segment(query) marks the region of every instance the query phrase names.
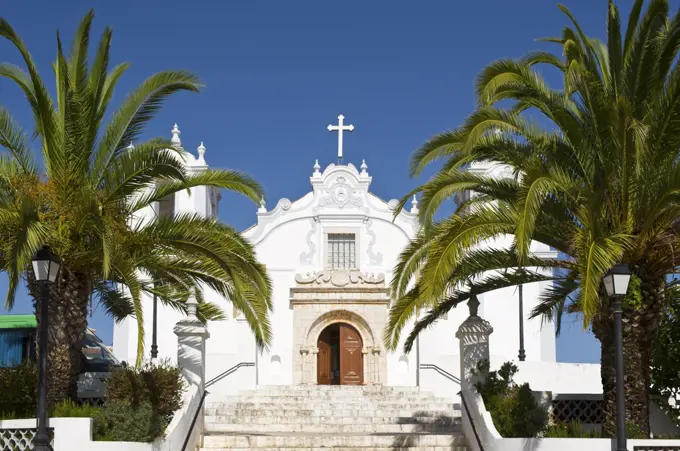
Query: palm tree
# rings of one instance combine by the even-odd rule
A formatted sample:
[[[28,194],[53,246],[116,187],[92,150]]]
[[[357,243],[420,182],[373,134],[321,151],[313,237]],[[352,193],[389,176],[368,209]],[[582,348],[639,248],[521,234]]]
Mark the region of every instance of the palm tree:
[[[472,294],[523,283],[552,280],[554,284],[531,314],[558,322],[565,311],[579,311],[602,345],[601,368],[606,417],[605,431],[613,436],[615,405],[614,339],[611,305],[601,285],[602,275],[617,262],[629,264],[635,275],[624,303],[624,331],[626,418],[649,432],[650,351],[666,301],[664,294],[666,275],[674,271],[680,243],[676,229],[680,208],[680,67],[676,59],[680,41],[680,13],[670,17],[667,0],[652,0],[643,13],[644,0],[636,0],[623,33],[617,7],[609,0],[606,43],[587,37],[568,9],[560,6],[571,22],[558,38],[546,39],[559,45],[563,57],[546,52],[533,52],[520,59],[495,61],[481,72],[476,85],[478,108],[458,129],[434,137],[412,156],[411,173],[416,175],[433,162],[445,160],[437,175],[402,199],[402,207],[413,193],[422,193],[420,217],[424,227],[415,241],[401,254],[392,285],[396,298],[384,339],[388,347],[395,349],[404,326],[423,308],[431,309],[417,322],[405,343],[408,350],[419,332]],[[506,170],[506,178],[484,176],[466,172],[467,166],[491,162]],[[540,261],[530,251],[532,241],[545,242],[565,258]],[[546,64],[563,74],[563,88],[551,88],[536,68]],[[459,199],[455,213],[439,222],[432,219],[442,203],[454,196]],[[493,247],[487,240],[512,235],[511,248]],[[415,285],[408,285],[417,273]]]
[[[59,280],[51,287],[49,313],[50,398],[52,402],[75,396],[81,344],[87,323],[87,306],[92,296],[99,300],[115,318],[135,315],[139,329],[138,360],[143,353],[143,325],[142,296],[155,294],[167,304],[184,311],[188,295],[198,295],[200,316],[205,319],[221,315],[221,309],[202,300],[201,289],[207,286],[231,301],[244,314],[260,346],[268,345],[271,335],[268,313],[271,309],[271,284],[264,267],[257,261],[253,248],[235,229],[208,218],[185,214],[143,221],[136,213],[154,206],[168,195],[197,186],[219,187],[239,193],[257,202],[263,193],[258,183],[244,174],[229,170],[209,170],[199,173],[187,173],[183,150],[160,138],[133,145],[147,123],[156,115],[166,98],[179,91],[197,92],[201,86],[196,76],[186,71],[166,71],[152,75],[127,97],[108,123],[103,123],[115,86],[130,64],[122,63],[109,71],[109,57],[112,29],[103,31],[92,65],[88,63],[90,29],[93,18],[92,10],[80,21],[69,56],[65,55],[57,33],[57,59],[53,66],[56,82],[56,98],[52,100],[25,45],[7,21],[0,18],[0,36],[10,41],[20,53],[27,71],[10,64],[0,64],[0,74],[16,83],[28,102],[35,121],[33,137],[40,147],[36,155],[30,151],[31,141],[5,108],[0,106],[0,145],[9,152],[0,156],[0,267],[7,273],[10,283],[5,306],[12,308],[18,283],[24,277],[34,298],[39,289],[29,269],[32,254],[43,245],[48,245],[63,260]]]

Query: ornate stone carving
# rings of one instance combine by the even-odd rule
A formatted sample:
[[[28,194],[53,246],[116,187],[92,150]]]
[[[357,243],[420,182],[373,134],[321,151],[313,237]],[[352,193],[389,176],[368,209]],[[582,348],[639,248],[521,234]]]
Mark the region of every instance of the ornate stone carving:
[[[342,208],[349,204],[359,208],[363,207],[363,200],[358,196],[358,192],[349,184],[344,176],[338,176],[328,190],[325,190],[325,194],[321,198],[319,202],[319,206],[323,206],[336,205]]]
[[[369,257],[369,264],[374,265],[381,265],[383,260],[382,253],[378,252],[377,254],[373,252],[373,247],[376,243],[377,239],[375,232],[371,229],[373,222],[371,218],[365,220],[367,234],[369,235],[371,239],[368,245],[367,249],[367,253]]]
[[[373,286],[384,285],[385,279],[384,274],[362,273],[358,271],[354,270],[345,271],[341,270],[327,270],[318,272],[302,274],[297,274],[295,277],[296,282],[301,285],[312,285],[322,287],[344,287],[349,285],[358,286]]]
[[[316,246],[312,240],[312,238],[316,235],[318,220],[316,217],[310,218],[311,227],[309,231],[306,236],[306,243],[308,247],[308,251],[301,253],[300,258],[300,264],[305,265],[311,265],[316,251]]]
[[[277,205],[277,207],[279,207],[284,211],[288,211],[291,207],[292,205],[290,200],[286,198],[281,198],[283,199],[280,199]]]

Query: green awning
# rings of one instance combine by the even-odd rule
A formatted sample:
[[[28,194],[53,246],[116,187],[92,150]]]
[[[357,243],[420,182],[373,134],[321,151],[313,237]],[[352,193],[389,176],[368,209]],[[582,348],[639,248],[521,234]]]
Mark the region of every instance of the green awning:
[[[0,315],[0,329],[31,328],[37,328],[37,321],[35,315],[31,314],[26,314],[24,315]]]

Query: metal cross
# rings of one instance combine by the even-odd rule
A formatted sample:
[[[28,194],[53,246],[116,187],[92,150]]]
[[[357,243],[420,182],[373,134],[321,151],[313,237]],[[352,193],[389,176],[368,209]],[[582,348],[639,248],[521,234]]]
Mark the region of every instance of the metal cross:
[[[338,117],[338,125],[336,126],[329,124],[327,128],[330,132],[334,131],[338,131],[338,159],[340,163],[342,161],[343,153],[343,132],[346,131],[352,132],[354,130],[354,126],[350,124],[351,125],[344,125],[344,117],[341,113]]]

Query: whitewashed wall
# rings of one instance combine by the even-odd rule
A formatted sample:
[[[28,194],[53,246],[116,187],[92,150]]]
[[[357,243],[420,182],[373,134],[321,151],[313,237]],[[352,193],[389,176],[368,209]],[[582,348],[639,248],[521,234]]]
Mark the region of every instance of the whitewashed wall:
[[[174,200],[174,214],[189,213],[197,214],[203,217],[216,217],[219,193],[215,188],[202,186],[175,193]],[[163,306],[159,301],[157,320],[158,327],[157,331],[158,357],[176,363],[177,338],[171,328],[183,317],[182,313],[174,309]],[[138,331],[137,318],[128,318],[121,322],[114,324],[113,333],[113,352],[119,360],[134,363],[137,357]],[[208,167],[204,157],[206,150],[202,142],[196,150],[196,156],[185,150],[181,142],[179,129],[176,123],[173,128],[171,141],[176,150],[182,152],[182,156],[173,153],[185,163],[188,174],[197,174],[205,171]],[[142,296],[142,310],[144,314],[144,354],[143,359],[149,359],[151,350],[153,322],[153,296]],[[149,207],[139,211],[130,222],[144,224],[154,219],[157,215],[158,207],[157,203],[153,207]]]
[[[261,385],[292,384],[294,355],[293,342],[293,313],[290,307],[290,289],[294,284],[295,274],[322,270],[324,266],[324,230],[353,229],[358,235],[358,255],[361,271],[383,273],[388,284],[399,253],[417,232],[416,215],[407,209],[393,221],[394,201],[387,202],[368,192],[372,179],[366,170],[358,171],[352,164],[345,166],[330,165],[322,172],[315,169],[310,179],[313,191],[293,202],[282,198],[271,210],[259,209],[257,224],[243,233],[256,247],[258,258],[265,264],[274,283],[274,311],[271,318],[274,340],[270,349],[257,357],[257,369],[242,368],[211,389],[218,392],[229,393],[254,386],[256,378]],[[458,344],[454,333],[466,315],[465,309],[457,308],[431,328],[421,334],[418,349],[405,356],[401,347],[397,351],[387,354],[387,381],[389,385],[420,385],[422,389],[446,396],[454,396],[458,389],[457,384],[431,370],[418,370],[418,364],[433,364],[454,375],[459,376]],[[211,335],[207,347],[209,379],[242,362],[253,362],[255,358],[254,340],[243,320],[233,318],[230,303],[207,290],[206,297],[224,308],[230,318],[210,325]],[[480,311],[495,327],[491,359],[494,365],[517,358],[519,338],[517,291],[513,288],[482,294]],[[529,283],[524,289],[525,345],[528,361],[555,362],[554,328],[550,324],[542,326],[540,319],[528,320],[529,313],[537,301],[539,290],[547,287]],[[170,329],[181,316],[178,312],[160,306],[158,318],[159,357],[175,360],[176,338]],[[191,195],[179,192],[175,200],[175,211],[190,211],[205,215],[214,215],[215,192],[204,189],[193,189]],[[135,319],[129,319],[114,327],[114,353],[122,360],[135,361],[137,334]],[[329,201],[320,206],[320,201],[337,175],[346,177],[356,189],[353,193],[362,201],[361,209],[349,204],[341,207]],[[146,358],[150,352],[152,323],[152,301],[144,298]],[[552,255],[546,247],[535,247],[535,251]],[[193,170],[203,170],[205,162],[194,169],[195,159],[189,162]],[[150,218],[154,211],[144,212]]]

